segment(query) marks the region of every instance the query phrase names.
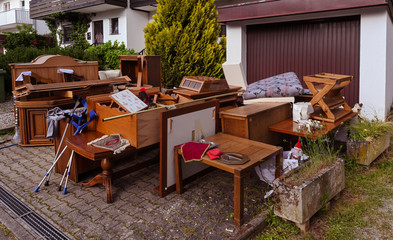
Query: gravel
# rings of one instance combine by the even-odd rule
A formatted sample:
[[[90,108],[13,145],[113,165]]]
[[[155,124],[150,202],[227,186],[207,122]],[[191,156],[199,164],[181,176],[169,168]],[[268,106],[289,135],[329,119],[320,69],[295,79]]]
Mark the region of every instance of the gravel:
[[[12,97],[11,99],[7,99],[5,102],[1,102],[0,105],[0,130],[3,129],[7,128],[12,127],[15,125],[14,122],[14,103]]]

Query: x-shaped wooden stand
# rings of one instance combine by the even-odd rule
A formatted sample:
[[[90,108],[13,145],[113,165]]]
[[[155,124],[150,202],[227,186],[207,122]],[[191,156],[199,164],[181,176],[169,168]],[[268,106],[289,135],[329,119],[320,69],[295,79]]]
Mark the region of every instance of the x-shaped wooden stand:
[[[341,94],[341,90],[349,84],[353,78],[352,76],[333,74],[326,73],[323,73],[310,76],[304,76],[304,80],[307,86],[313,95],[313,97],[310,102],[314,107],[320,107],[323,112],[316,110],[312,117],[316,119],[329,121],[334,122],[339,119],[343,117],[351,112],[351,108],[344,99]],[[338,107],[343,106],[343,109]],[[324,116],[320,116],[321,113]]]

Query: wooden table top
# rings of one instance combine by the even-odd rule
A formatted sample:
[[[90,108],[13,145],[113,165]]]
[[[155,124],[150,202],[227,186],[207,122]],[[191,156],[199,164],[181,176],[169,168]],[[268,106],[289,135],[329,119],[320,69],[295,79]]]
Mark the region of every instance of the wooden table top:
[[[289,119],[288,119],[273,125],[269,127],[269,130],[275,132],[281,133],[298,136],[305,137],[306,134],[303,132],[299,132],[299,129],[300,125],[298,123],[294,122],[292,118],[291,118]],[[325,134],[326,133],[336,129],[344,123],[356,116],[356,113],[353,112],[344,117],[333,123],[334,122],[323,122],[322,124],[326,126],[324,129],[319,131],[314,134],[314,137]]]
[[[284,105],[289,105],[289,103],[285,102],[274,103],[268,102],[263,102],[259,103],[255,103],[242,106],[223,111],[220,111],[220,115],[226,115],[238,117],[251,117],[258,114],[263,111],[270,110],[273,108],[278,107]]]
[[[114,151],[86,144],[96,139],[101,138],[104,134],[97,131],[88,131],[81,134],[74,135],[70,137],[66,138],[67,145],[70,149],[87,158],[94,161],[100,160],[104,158],[112,157]],[[117,156],[123,156],[124,153],[128,153],[130,150],[132,151],[136,150],[134,148],[129,146],[120,154],[117,154]]]
[[[233,152],[245,154],[249,157],[250,161],[244,164],[238,165],[230,165],[220,162],[216,160],[211,160],[206,154],[201,161],[201,162],[220,169],[228,172],[233,173],[237,170],[237,171],[248,170],[261,163],[263,160],[275,155],[281,151],[283,148],[263,143],[222,133],[218,133],[218,134],[203,139],[214,142],[218,144],[218,148],[223,152]]]

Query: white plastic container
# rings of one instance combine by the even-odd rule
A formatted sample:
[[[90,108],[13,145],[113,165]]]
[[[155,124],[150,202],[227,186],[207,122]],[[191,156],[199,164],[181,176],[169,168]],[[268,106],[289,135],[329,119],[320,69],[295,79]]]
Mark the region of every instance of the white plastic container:
[[[314,112],[314,110],[310,102],[299,102],[293,104],[293,121],[308,120],[310,116],[310,114]]]

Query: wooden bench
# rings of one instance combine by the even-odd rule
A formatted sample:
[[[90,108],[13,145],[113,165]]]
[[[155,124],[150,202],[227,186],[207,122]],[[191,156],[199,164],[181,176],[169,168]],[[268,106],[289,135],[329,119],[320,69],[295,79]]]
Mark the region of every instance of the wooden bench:
[[[112,169],[113,160],[127,157],[136,158],[136,149],[130,146],[120,153],[115,155],[111,152],[113,151],[101,148],[86,144],[92,141],[103,136],[105,134],[95,131],[89,131],[84,133],[73,136],[66,138],[66,142],[67,146],[77,154],[82,156],[90,160],[95,161],[101,161],[102,173],[96,175],[93,179],[88,182],[81,183],[86,187],[90,187],[100,183],[104,185],[106,190],[106,199],[107,203],[113,203],[111,183],[113,179],[119,178],[125,175],[139,170],[152,164],[156,162],[154,158],[144,162],[136,164],[128,168],[119,171],[114,173]]]

